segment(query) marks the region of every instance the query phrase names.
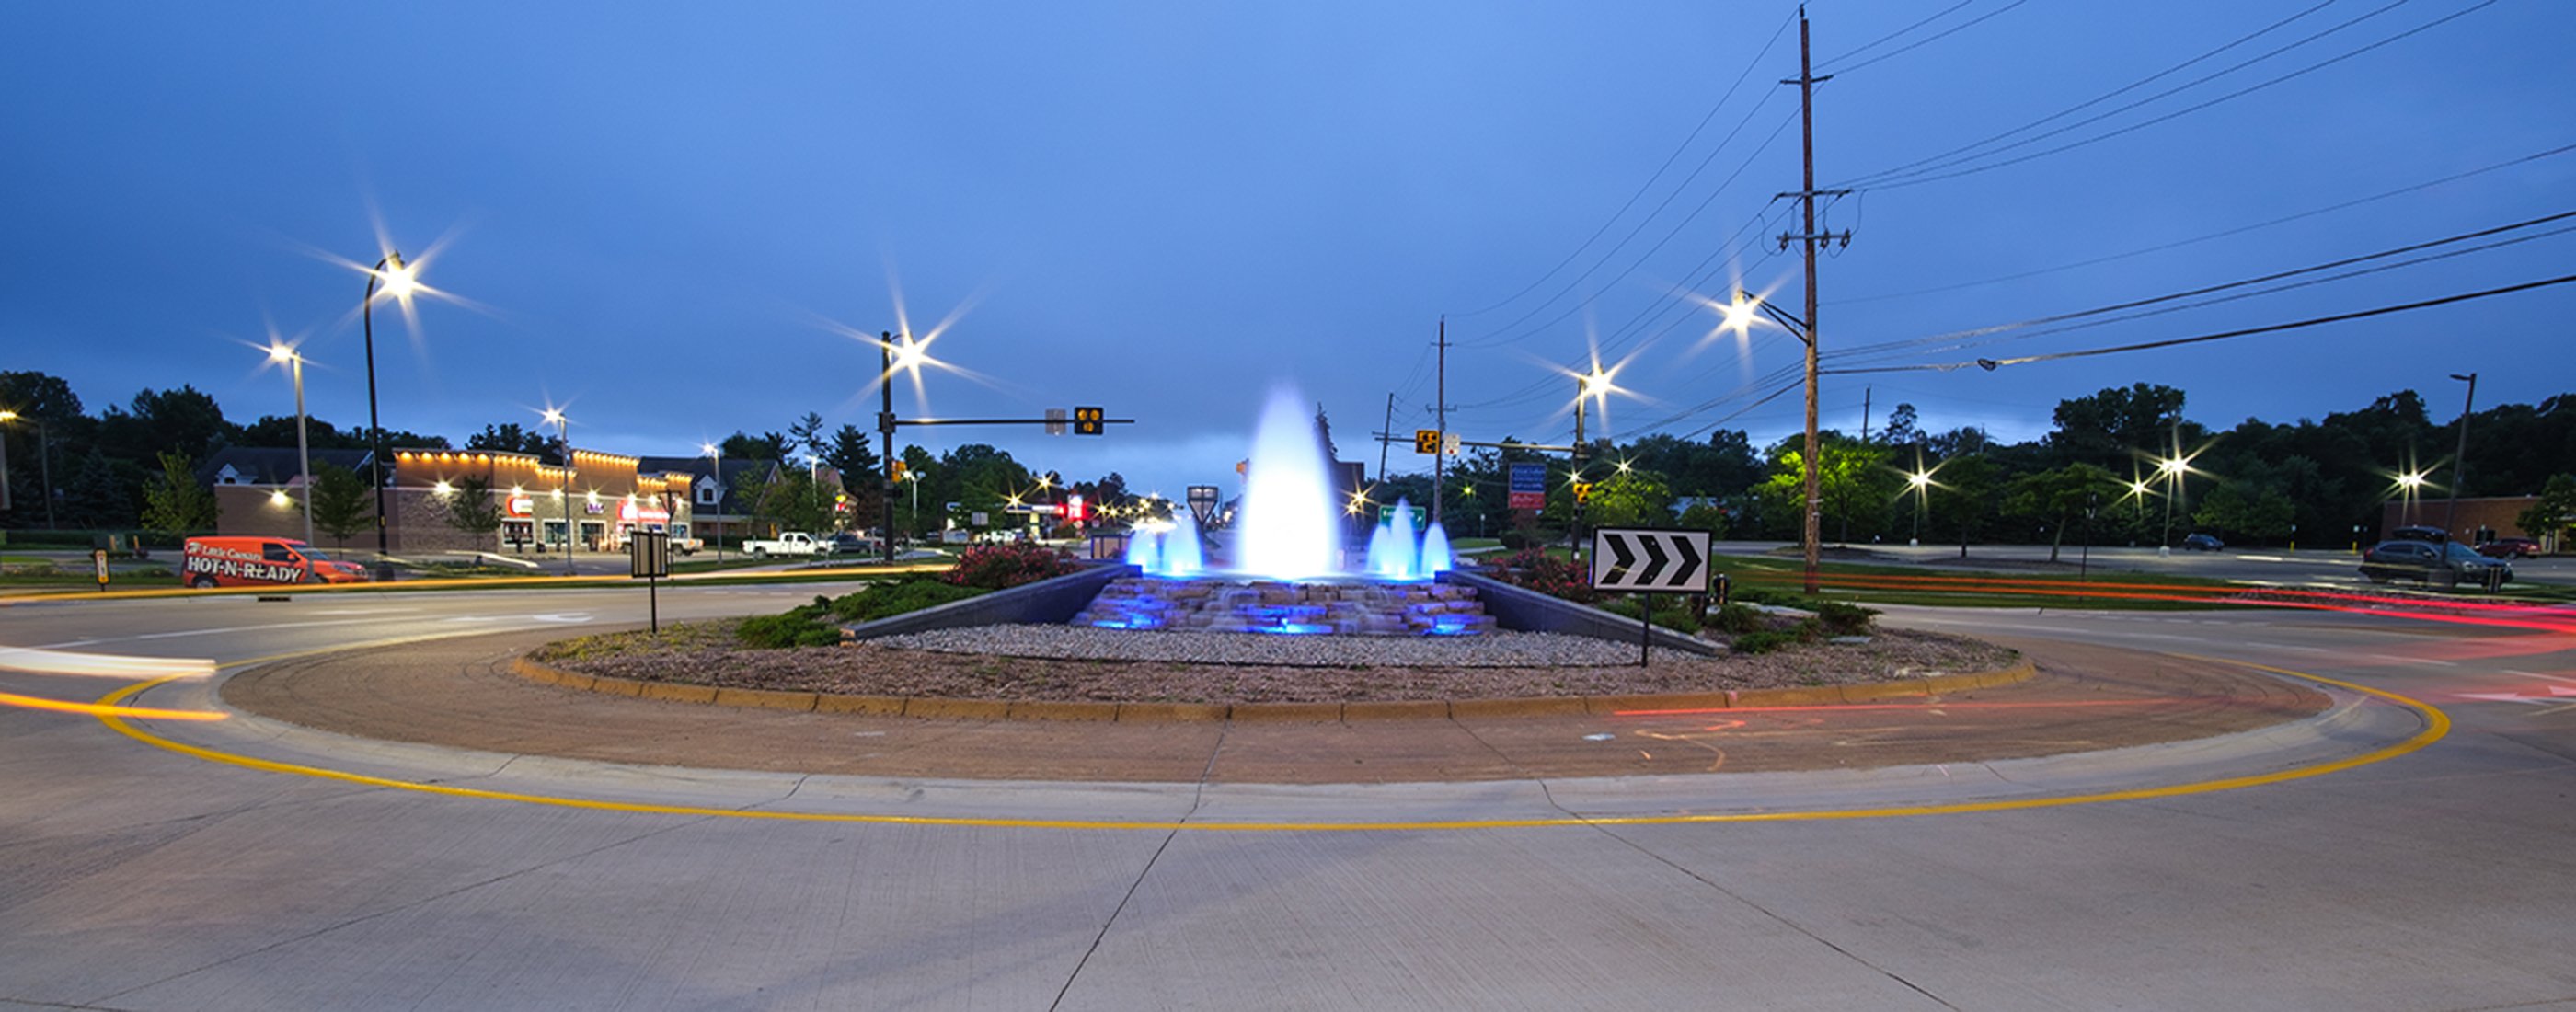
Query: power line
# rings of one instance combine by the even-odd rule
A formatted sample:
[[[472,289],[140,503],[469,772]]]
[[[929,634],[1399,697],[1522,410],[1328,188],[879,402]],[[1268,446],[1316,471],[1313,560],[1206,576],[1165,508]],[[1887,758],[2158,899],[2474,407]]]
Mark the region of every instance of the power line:
[[[1843,67],[1839,62],[1938,19],[1968,5],[1975,0],[1964,1],[1907,27],[1822,64],[1816,69],[1839,75],[1863,68],[1939,40],[2021,6],[2026,0],[2015,0],[2001,8],[1900,48],[1859,63]]]
[[[2324,0],[2314,6],[2175,65],[2070,107],[1980,140],[1906,164],[1856,177],[1865,180],[1901,175],[1929,164],[1961,155],[2076,113],[2174,74],[2252,41],[2334,4],[2340,0]],[[2311,38],[2175,89],[2179,91],[2268,58],[2321,36]],[[2355,19],[2328,31],[2346,27],[2362,19]],[[2142,101],[2149,101],[2174,93],[2169,91]],[[2380,12],[2362,15],[2367,18]]]
[[[1839,300],[1844,304],[1892,300],[1930,294],[1945,294],[1968,288],[2017,280],[2155,253],[2271,227],[2359,206],[2542,159],[2576,151],[2576,144],[2570,144],[2428,181],[2298,213],[2195,237],[2072,263],[1979,280],[1888,294]]]
[[[2576,281],[2576,274],[2410,303],[2261,327],[2130,345],[2002,359],[1981,359],[1954,363],[1830,370],[1837,374],[1913,371],[1952,371],[1973,366],[1992,371],[2002,366],[2170,347],[2302,328],[2396,313],[2503,295]]]
[[[2484,0],[2478,4],[2389,37],[2283,75],[2160,116],[2052,148],[2004,160],[1944,172],[1936,170],[1966,163],[1978,155],[1888,179],[1860,184],[1883,190],[1961,177],[2069,151],[2140,130],[2281,84],[2405,39],[2492,5],[2498,0]],[[2007,146],[2007,150],[2093,122],[2144,103],[2149,99],[2098,117]]]
[[[1464,318],[1490,312],[1508,305],[1535,290],[1549,278],[1554,276],[1571,264],[1596,242],[1641,199],[1645,196],[1690,146],[1718,113],[1750,77],[1753,71],[1775,46],[1790,24],[1794,23],[1794,18],[1784,20],[1779,28],[1765,46],[1747,65],[1738,78],[1712,107],[1699,123],[1638,190],[1583,243],[1579,245],[1562,260],[1548,271],[1539,276],[1521,290],[1502,300],[1483,308],[1466,312],[1450,314]],[[1615,246],[1612,251],[1603,255],[1605,259],[1615,251]],[[1718,149],[1722,150],[1726,142],[1722,140]],[[1705,158],[1700,167],[1705,168]],[[1716,154],[1712,150],[1711,159]],[[1742,130],[1739,123],[1737,130]],[[1687,185],[1687,178],[1682,185]],[[1505,329],[1512,325],[1506,324]]]
[[[2248,287],[2437,247],[2506,233],[2576,217],[2576,211],[2569,211],[2255,277],[2101,307],[1920,338],[1850,348],[1835,352],[1832,357],[1876,356],[1945,341],[1963,340],[1991,334],[2098,316]],[[2437,258],[2427,257],[2391,266],[2403,266]],[[2356,275],[2349,274],[2324,280],[2339,280]],[[2560,229],[2542,235],[2560,234]],[[2490,248],[2501,243],[2475,248]],[[2287,290],[2288,286],[2270,291]]]

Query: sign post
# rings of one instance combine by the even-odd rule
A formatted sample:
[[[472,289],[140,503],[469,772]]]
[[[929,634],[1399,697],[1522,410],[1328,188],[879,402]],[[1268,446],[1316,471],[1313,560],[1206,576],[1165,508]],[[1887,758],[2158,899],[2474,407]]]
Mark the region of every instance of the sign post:
[[[108,559],[109,555],[108,551],[104,549],[94,549],[92,554],[95,571],[95,576],[99,591],[104,592],[108,589],[110,580]]]
[[[631,576],[646,578],[648,582],[648,609],[653,633],[658,634],[658,579],[669,575],[668,550],[668,533],[661,531],[638,530],[631,533],[629,543]]]
[[[1706,594],[1710,569],[1710,535],[1708,531],[1641,528],[1599,528],[1594,531],[1591,565],[1592,587],[1597,591],[1633,592],[1642,594],[1641,646],[1640,667],[1647,665],[1651,642],[1653,594],[1658,591],[1692,594]]]

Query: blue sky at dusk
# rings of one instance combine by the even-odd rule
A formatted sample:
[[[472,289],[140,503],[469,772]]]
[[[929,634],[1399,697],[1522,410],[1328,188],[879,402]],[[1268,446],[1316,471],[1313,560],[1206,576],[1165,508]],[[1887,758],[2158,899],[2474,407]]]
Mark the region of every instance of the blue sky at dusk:
[[[258,352],[271,331],[303,341],[313,415],[349,427],[366,416],[356,263],[399,248],[448,299],[375,319],[385,425],[454,438],[563,405],[582,446],[677,455],[735,431],[783,430],[805,411],[871,429],[877,352],[849,334],[942,327],[924,404],[900,387],[899,414],[1013,418],[1088,403],[1140,421],[1093,440],[1014,429],[906,430],[900,443],[988,442],[1070,478],[1122,471],[1140,491],[1229,479],[1269,387],[1290,381],[1329,411],[1344,459],[1378,460],[1369,432],[1431,425],[1433,336],[1448,319],[1450,425],[1470,439],[1570,437],[1573,368],[1619,364],[1608,435],[1748,429],[1759,446],[1798,430],[1797,340],[1765,328],[1739,342],[1694,295],[1722,301],[1737,284],[1798,308],[1795,205],[1776,196],[1799,187],[1796,5],[1789,2],[1312,4],[613,5],[17,4],[0,11],[0,367],[65,376],[93,412],[141,391],[194,384],[240,421],[294,410],[288,383]],[[1853,234],[1822,261],[1820,322],[1828,369],[1930,366],[2118,346],[2293,322],[2576,275],[2575,218],[2072,321],[1943,337],[2258,278],[2576,211],[2576,6],[2549,0],[2182,0],[2157,4],[1815,1],[1817,183],[1854,192],[1825,202],[1821,228]],[[2197,421],[2317,417],[2412,387],[2448,419],[2473,369],[2482,406],[2566,392],[2572,284],[2409,312],[2173,348],[2002,367],[1828,374],[1823,423],[1851,431],[1910,401],[1928,429],[1980,424],[2011,440],[2041,434],[2058,400],[2140,380],[2185,388]]]

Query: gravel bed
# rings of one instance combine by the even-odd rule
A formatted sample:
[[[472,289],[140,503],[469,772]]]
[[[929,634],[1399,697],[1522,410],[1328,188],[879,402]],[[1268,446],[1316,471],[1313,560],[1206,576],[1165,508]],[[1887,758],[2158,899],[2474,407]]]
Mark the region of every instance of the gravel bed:
[[[1067,625],[996,625],[956,628],[880,638],[874,642],[886,648],[1018,657],[1327,667],[1368,666],[1531,667],[1611,665],[1636,661],[1637,646],[1575,635],[1502,631],[1474,636],[1385,636],[1285,635],[1167,630],[1142,632]]]
[[[1974,640],[1923,631],[1879,628],[1863,643],[1813,643],[1766,654],[1702,657],[1659,648],[1648,665],[1637,665],[1635,644],[1528,633],[1446,640],[1402,637],[1282,637],[1062,628],[1049,630],[1045,638],[1068,644],[1075,633],[1113,636],[1137,649],[1177,650],[1224,641],[1229,649],[1276,651],[1354,650],[1363,660],[1283,662],[1277,653],[1260,662],[1020,656],[908,648],[880,639],[849,646],[770,650],[743,649],[732,636],[738,620],[666,625],[659,635],[638,630],[557,641],[530,654],[540,662],[593,675],[700,685],[899,697],[1059,701],[1257,703],[1447,700],[1676,693],[1867,683],[2001,669],[2018,660],[2013,650]],[[1557,663],[1498,665],[1489,658],[1398,665],[1385,658],[1411,650],[1564,650]],[[953,631],[1036,643],[1020,626]],[[1574,651],[1596,651],[1594,661],[1571,660]]]

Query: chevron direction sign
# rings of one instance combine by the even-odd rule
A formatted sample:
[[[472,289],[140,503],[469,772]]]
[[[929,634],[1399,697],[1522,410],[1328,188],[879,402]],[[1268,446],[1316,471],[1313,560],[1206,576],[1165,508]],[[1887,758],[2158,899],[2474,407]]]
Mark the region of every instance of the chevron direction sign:
[[[1676,530],[1637,528],[1601,528],[1595,530],[1592,555],[1592,585],[1595,590],[1641,592],[1706,593],[1710,575],[1710,533],[1704,530]]]

